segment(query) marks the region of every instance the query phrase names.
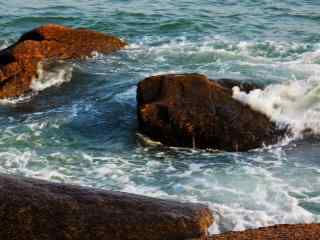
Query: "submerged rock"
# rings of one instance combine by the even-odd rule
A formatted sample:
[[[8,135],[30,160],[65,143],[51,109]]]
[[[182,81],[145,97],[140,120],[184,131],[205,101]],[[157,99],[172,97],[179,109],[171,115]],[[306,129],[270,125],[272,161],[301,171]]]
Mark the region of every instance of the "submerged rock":
[[[280,225],[269,227],[257,229],[248,230],[240,232],[231,232],[213,236],[207,239],[210,240],[268,240],[318,240],[320,236],[320,224],[302,224],[298,225]]]
[[[138,84],[137,95],[139,128],[142,133],[148,136],[152,139],[171,146],[203,148],[211,148],[230,151],[244,151],[260,147],[264,144],[268,144],[275,143],[284,131],[277,128],[275,123],[271,122],[267,116],[232,98],[232,93],[229,89],[222,86],[217,81],[209,80],[206,76],[198,74],[174,74],[170,75],[154,76],[144,80]]]
[[[203,204],[183,203],[170,200],[161,200],[132,194],[87,188],[63,184],[53,183],[40,180],[0,175],[0,240],[7,240],[17,239],[22,240],[33,240],[37,239],[46,240],[65,240],[69,239],[76,240],[130,240],[172,240],[199,239],[207,236],[208,228],[213,222],[212,212]]]
[[[4,50],[0,51],[0,98],[14,97],[19,96],[29,91],[32,80],[37,77],[37,70],[39,62],[49,61],[77,59],[90,56],[94,52],[98,52],[108,54],[126,47],[126,43],[116,37],[85,29],[74,29],[59,25],[49,24],[33,30],[22,35],[18,42]]]

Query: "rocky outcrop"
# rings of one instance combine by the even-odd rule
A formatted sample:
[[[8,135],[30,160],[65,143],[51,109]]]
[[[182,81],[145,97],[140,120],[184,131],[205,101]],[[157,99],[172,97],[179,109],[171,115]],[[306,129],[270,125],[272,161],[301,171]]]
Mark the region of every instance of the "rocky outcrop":
[[[299,225],[281,225],[258,229],[248,230],[241,232],[232,232],[214,236],[207,239],[210,240],[316,240],[320,239],[320,224],[303,224]]]
[[[168,200],[162,200],[125,193],[93,189],[63,184],[51,183],[39,180],[2,175],[0,175],[0,240],[7,240],[17,239],[22,240],[65,240],[69,239],[76,240],[127,240],[180,240],[204,238],[207,234],[208,228],[213,222],[212,214],[206,206],[200,204],[184,203]]]
[[[205,75],[195,74],[185,74],[179,75],[173,74],[169,75],[156,76],[148,78],[139,83],[137,91],[138,113],[139,128],[141,132],[154,140],[159,141],[167,145],[174,146],[204,148],[211,148],[232,151],[244,151],[260,147],[264,144],[274,143],[285,131],[277,129],[276,125],[272,122],[262,113],[252,110],[251,108],[232,98],[232,93],[229,88],[224,87],[216,81],[210,80]]]
[[[121,49],[127,45],[118,38],[90,30],[82,29],[72,29],[64,26],[49,24],[33,30],[22,35],[18,42],[6,49],[0,51],[0,98],[14,97],[19,96],[29,91],[31,82],[37,75],[37,70],[39,62],[50,61],[77,59],[90,56],[94,52],[99,52],[108,54]]]

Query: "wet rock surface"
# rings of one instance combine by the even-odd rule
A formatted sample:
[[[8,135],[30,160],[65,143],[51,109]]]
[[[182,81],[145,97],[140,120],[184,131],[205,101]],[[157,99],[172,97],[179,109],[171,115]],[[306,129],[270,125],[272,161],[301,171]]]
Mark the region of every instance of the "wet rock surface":
[[[270,144],[275,143],[284,132],[284,130],[279,130],[275,124],[270,121],[268,117],[261,113],[253,110],[248,106],[232,98],[232,91],[213,80],[209,80],[206,76],[198,74],[171,74],[169,75],[154,76],[144,80],[139,83],[137,91],[138,112],[139,130],[152,139],[163,143],[170,146],[205,148],[210,148],[231,151],[244,151],[260,147],[264,144]]]
[[[123,240],[127,239],[152,240],[178,240],[203,238],[207,235],[207,231],[213,220],[211,211],[205,206],[200,204],[184,203],[167,200],[162,200],[124,193],[54,183],[38,180],[4,175],[0,175],[0,240],[7,240],[17,239],[22,240],[34,240],[38,239],[45,240],[67,239],[80,240],[104,239]]]
[[[91,56],[93,52],[98,52],[106,54],[112,53],[125,47],[126,43],[116,37],[85,29],[74,29],[59,25],[51,24],[40,27],[24,34],[21,37],[16,43],[6,49],[0,51],[0,98],[17,97],[30,91],[30,85],[33,79],[37,77],[37,69],[40,62],[49,61],[66,60],[79,59],[85,57]]]
[[[247,230],[242,232],[232,232],[214,236],[212,236],[207,240],[267,240],[318,240],[320,237],[320,224],[302,224],[300,225],[281,225],[251,230]]]

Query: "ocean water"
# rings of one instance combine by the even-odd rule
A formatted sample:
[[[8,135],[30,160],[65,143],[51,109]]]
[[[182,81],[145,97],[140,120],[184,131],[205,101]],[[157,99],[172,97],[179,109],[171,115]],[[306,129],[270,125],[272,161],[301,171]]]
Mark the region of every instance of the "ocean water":
[[[123,191],[161,198],[206,203],[213,211],[216,222],[211,228],[212,233],[246,229],[283,223],[299,223],[320,222],[320,145],[318,137],[320,130],[320,2],[316,0],[260,0],[200,0],[196,1],[184,0],[177,1],[125,0],[54,0],[41,1],[33,0],[0,0],[0,49],[16,41],[22,33],[40,25],[51,22],[76,27],[83,27],[116,35],[129,42],[128,48],[112,55],[106,56],[98,54],[84,62],[60,63],[48,72],[39,67],[39,78],[32,83],[33,94],[16,99],[8,99],[0,101],[0,172],[22,175],[55,181]],[[195,72],[206,74],[211,78],[225,77],[253,81],[265,85],[267,89],[254,91],[246,94],[234,88],[234,97],[265,113],[277,123],[289,125],[295,134],[274,145],[243,153],[231,153],[167,147],[151,142],[137,133],[136,104],[136,84],[147,76],[165,73],[178,73]],[[305,129],[315,134],[312,138],[302,134]]]

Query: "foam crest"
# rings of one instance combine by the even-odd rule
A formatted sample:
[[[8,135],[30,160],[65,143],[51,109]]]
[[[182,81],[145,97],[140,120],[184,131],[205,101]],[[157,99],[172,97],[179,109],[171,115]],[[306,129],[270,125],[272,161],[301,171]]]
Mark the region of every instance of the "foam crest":
[[[28,102],[35,94],[36,93],[32,92],[31,93],[17,97],[10,98],[0,99],[0,105],[14,105],[26,102]]]
[[[320,90],[320,86],[316,78],[311,78],[305,81],[301,80],[289,81],[283,84],[273,84],[267,87],[263,90],[258,89],[247,93],[240,91],[238,86],[233,88],[233,96],[234,98],[251,106],[252,108],[265,114],[278,123],[287,125],[292,129],[296,136],[300,136],[303,131],[310,130],[316,134],[320,134]]]
[[[8,47],[9,45],[8,41],[5,40],[3,41],[0,40],[0,50],[2,50]]]
[[[42,91],[52,86],[58,86],[66,82],[67,82],[71,81],[72,75],[73,67],[71,64],[63,63],[45,64],[41,62],[38,66],[38,70],[37,71],[38,77],[33,80],[31,84],[31,88],[32,90],[37,92]]]
[[[239,59],[254,63],[271,63],[275,61],[283,62],[284,61],[295,60],[305,53],[305,62],[312,61],[318,59],[317,54],[312,52],[314,47],[314,46],[304,43],[273,41],[268,40],[259,42],[249,41],[233,41],[220,36],[213,37],[206,37],[195,41],[187,38],[188,37],[180,37],[170,40],[160,37],[156,38],[148,37],[143,38],[140,42],[132,44],[128,47],[128,51],[132,51],[136,54],[143,54],[155,56],[155,60],[164,62],[168,56],[172,57],[177,56],[181,57],[186,56],[197,56],[197,55],[205,57],[221,57],[225,60]],[[198,60],[193,58],[192,60]]]
[[[224,167],[213,161],[209,163],[191,163],[183,158],[187,162],[177,162],[172,159],[176,158],[164,152],[155,155],[160,159],[141,159],[146,156],[139,151],[129,156],[119,154],[101,153],[91,153],[87,151],[66,151],[62,150],[54,151],[49,150],[47,156],[36,150],[26,149],[22,151],[10,148],[0,154],[3,160],[0,166],[0,171],[8,173],[21,173],[25,175],[52,181],[67,182],[88,186],[117,190],[160,198],[203,203],[208,204],[214,213],[215,223],[210,229],[210,233],[218,233],[231,230],[235,231],[284,223],[299,223],[320,222],[319,217],[300,206],[301,200],[290,194],[294,189],[297,195],[302,194],[306,189],[298,189],[296,185],[289,182],[282,176],[275,176],[274,169],[286,169],[287,165],[275,164],[271,166],[267,159],[260,155],[257,160],[253,155],[254,162],[234,162]],[[44,126],[29,125],[32,130],[37,129],[42,130],[48,127]],[[319,195],[306,200],[310,202],[319,202]],[[13,131],[7,131],[4,135],[14,135]],[[197,157],[199,153],[194,153],[191,157]],[[35,164],[42,166],[34,168]],[[314,191],[311,185],[309,191]],[[235,163],[237,167],[233,167]]]
[[[245,208],[240,205],[235,204],[231,207],[223,204],[210,204],[210,208],[215,212],[215,225],[211,227],[210,231],[212,234],[216,234],[230,230],[235,231],[242,231],[247,229],[254,228],[265,227],[280,224],[289,224],[308,223],[320,221],[309,212],[305,210],[301,207],[294,201],[289,205],[290,210],[286,211],[280,208],[276,208],[272,209],[272,206],[265,206],[271,208],[268,210],[253,210]]]
[[[0,99],[0,105],[13,105],[22,103],[30,101],[37,93],[53,86],[58,86],[66,82],[71,81],[72,77],[73,66],[71,64],[61,63],[57,63],[46,65],[48,64],[40,63],[39,62],[37,72],[37,77],[32,80],[30,88],[33,90],[30,93],[16,97],[10,98]]]

